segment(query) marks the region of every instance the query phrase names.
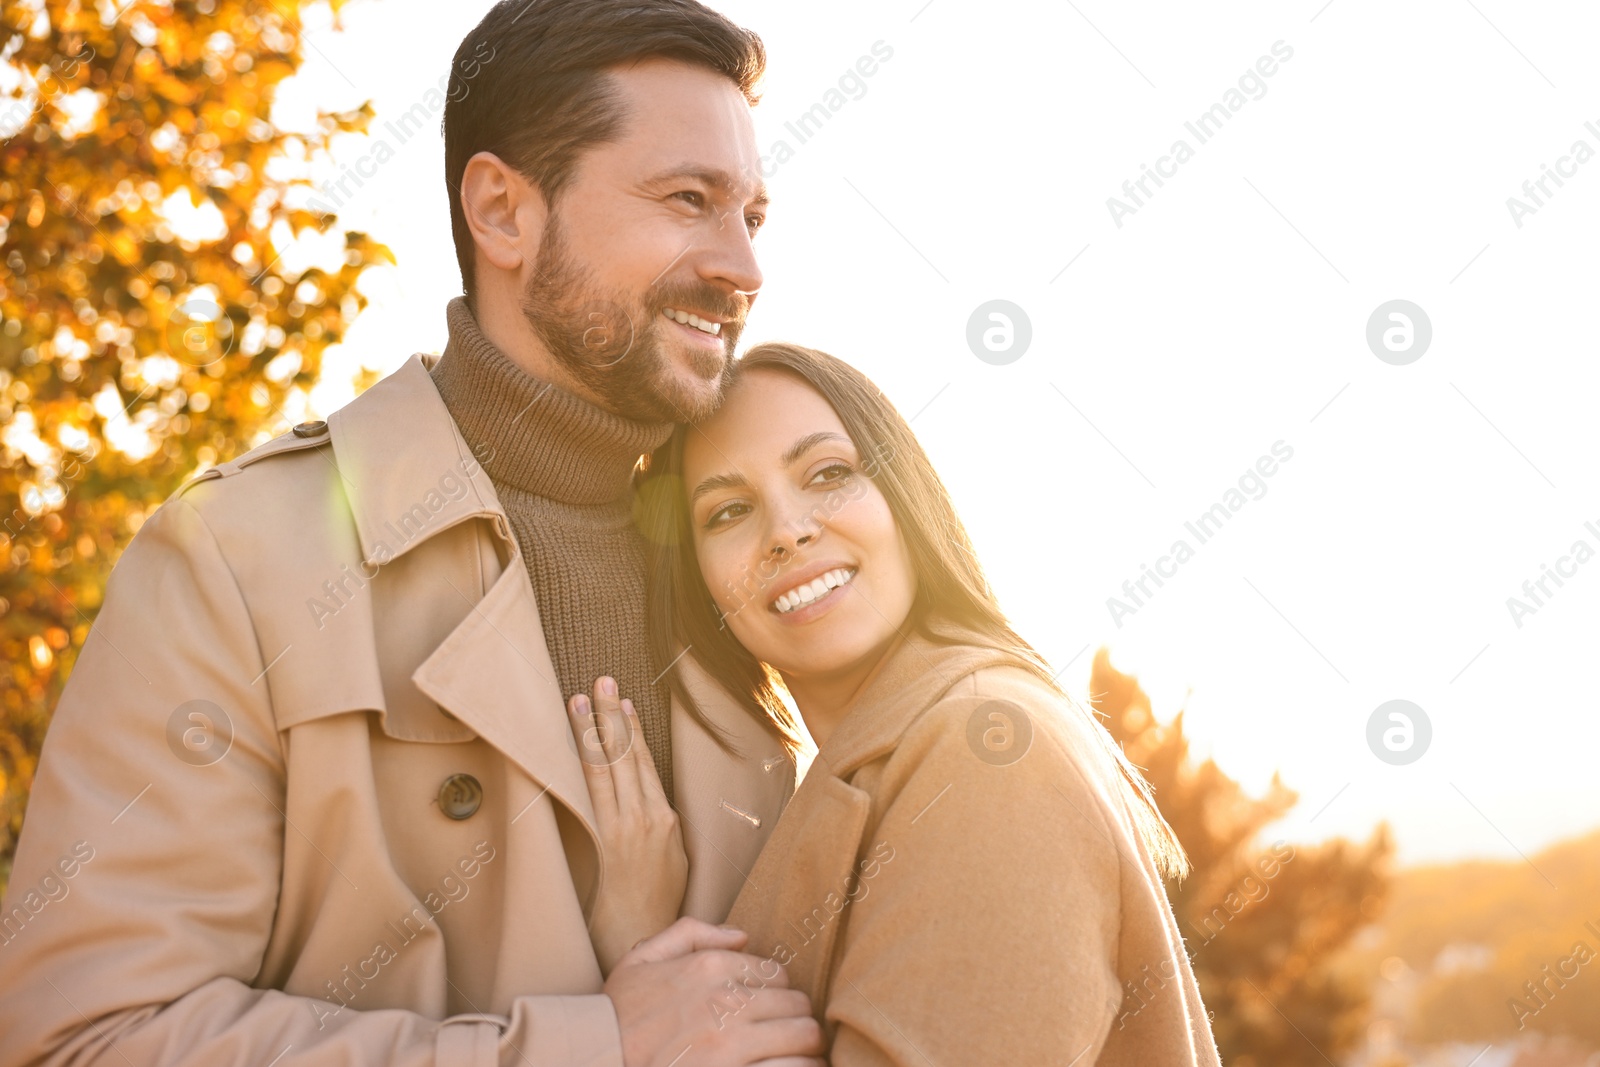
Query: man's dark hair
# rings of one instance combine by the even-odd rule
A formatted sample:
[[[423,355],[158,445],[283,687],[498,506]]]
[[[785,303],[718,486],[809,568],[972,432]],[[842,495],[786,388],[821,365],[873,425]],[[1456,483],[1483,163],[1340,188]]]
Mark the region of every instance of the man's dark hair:
[[[460,203],[460,187],[468,160],[479,151],[490,151],[538,187],[553,209],[581,151],[615,137],[626,115],[604,71],[620,64],[651,57],[669,57],[700,66],[731,79],[753,106],[760,99],[754,88],[765,70],[765,50],[761,38],[693,0],[501,0],[461,42],[453,61],[442,125],[453,237],[468,305],[475,311],[474,242]]]

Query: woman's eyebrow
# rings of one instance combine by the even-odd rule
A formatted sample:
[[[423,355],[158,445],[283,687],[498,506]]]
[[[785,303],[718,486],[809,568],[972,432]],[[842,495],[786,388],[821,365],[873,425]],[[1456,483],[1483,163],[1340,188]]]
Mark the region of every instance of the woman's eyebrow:
[[[838,441],[853,446],[851,439],[844,435],[830,431],[818,431],[801,437],[780,458],[780,466],[788,466],[814,446],[825,441]],[[691,505],[703,495],[719,489],[745,486],[749,483],[742,474],[735,472],[709,476],[698,484],[690,495],[689,501]]]
[[[791,464],[808,450],[823,441],[836,440],[853,446],[853,442],[846,436],[830,431],[820,431],[803,436],[792,445],[783,455],[780,460],[780,465],[787,466]]]
[[[690,499],[690,506],[703,495],[719,489],[743,486],[747,484],[746,479],[740,474],[736,472],[709,476],[698,484],[691,494]]]

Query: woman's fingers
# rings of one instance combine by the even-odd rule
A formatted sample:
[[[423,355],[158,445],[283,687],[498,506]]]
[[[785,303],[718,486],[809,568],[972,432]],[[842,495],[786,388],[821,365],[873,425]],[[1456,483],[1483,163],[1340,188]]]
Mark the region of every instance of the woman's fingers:
[[[570,699],[571,721],[597,817],[609,821],[631,815],[641,816],[657,809],[670,809],[668,801],[631,700],[619,697],[613,678],[603,676],[595,681],[592,698],[581,694]]]
[[[596,721],[602,732],[603,757],[608,765],[618,809],[637,812],[643,805],[643,797],[636,762],[631,751],[633,746],[642,743],[632,723],[625,714],[614,679],[603,675],[595,681],[593,697]]]
[[[601,732],[597,726],[589,698],[581,693],[571,697],[568,704],[569,716],[585,778],[597,819],[608,822],[616,818],[618,808],[611,764],[605,754]]]
[[[658,807],[669,807],[652,755],[644,738],[637,714],[631,700],[624,698],[622,704],[633,734],[633,749],[631,754],[635,765],[635,772],[640,784],[643,797],[648,805]]]

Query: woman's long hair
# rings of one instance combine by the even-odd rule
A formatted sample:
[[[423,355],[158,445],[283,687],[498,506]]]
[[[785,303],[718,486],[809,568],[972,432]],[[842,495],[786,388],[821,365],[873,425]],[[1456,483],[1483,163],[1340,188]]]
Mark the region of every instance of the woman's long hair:
[[[756,369],[780,370],[796,376],[828,400],[858,451],[863,469],[882,493],[907,547],[918,585],[908,623],[929,640],[948,644],[950,637],[940,624],[952,624],[970,640],[1010,654],[1082,716],[1121,772],[1138,831],[1162,875],[1181,878],[1190,867],[1181,845],[1155,804],[1151,788],[1097,719],[1060,688],[1043,657],[1011,627],[982,571],[969,537],[940,478],[904,418],[868,378],[835,356],[793,344],[772,341],[755,346],[730,369],[728,385]],[[692,649],[696,662],[723,685],[755,719],[792,749],[800,744],[798,727],[780,695],[782,680],[741,645],[726,626],[701,573],[696,556],[683,472],[684,443],[694,428],[680,425],[666,444],[649,457],[637,493],[637,519],[650,553],[648,627],[655,662],[672,664],[665,673],[673,696],[727,751],[735,751],[719,729],[707,719],[690,692],[677,662],[683,649]]]

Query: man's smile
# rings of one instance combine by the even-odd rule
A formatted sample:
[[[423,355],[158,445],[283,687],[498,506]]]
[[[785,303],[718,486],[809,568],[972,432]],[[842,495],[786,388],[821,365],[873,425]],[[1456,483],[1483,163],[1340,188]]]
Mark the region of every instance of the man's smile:
[[[701,316],[681,309],[663,308],[663,315],[669,319],[681,324],[687,325],[711,336],[718,336],[724,323],[708,316]]]

